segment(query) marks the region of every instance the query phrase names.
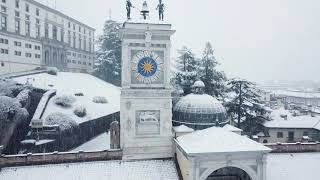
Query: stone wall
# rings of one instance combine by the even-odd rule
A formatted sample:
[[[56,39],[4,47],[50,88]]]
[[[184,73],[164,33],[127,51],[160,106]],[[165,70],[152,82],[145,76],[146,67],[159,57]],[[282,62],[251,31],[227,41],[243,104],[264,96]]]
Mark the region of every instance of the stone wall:
[[[4,167],[23,166],[33,165],[56,164],[62,163],[85,162],[95,161],[116,160],[121,160],[122,158],[122,151],[120,150],[105,150],[107,151],[87,152],[78,152],[62,153],[58,152],[41,154],[31,154],[31,153],[23,155],[2,155],[0,158],[0,169]]]
[[[298,153],[315,152],[320,152],[320,143],[318,142],[316,143],[280,143],[270,144],[266,144],[264,145],[272,149],[271,153]]]

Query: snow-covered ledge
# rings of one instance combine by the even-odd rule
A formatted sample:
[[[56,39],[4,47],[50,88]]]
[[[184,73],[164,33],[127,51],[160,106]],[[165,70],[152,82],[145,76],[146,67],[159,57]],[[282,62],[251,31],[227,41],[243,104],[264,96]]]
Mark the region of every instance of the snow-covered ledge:
[[[266,168],[265,155],[272,150],[248,138],[226,130],[222,128],[213,127],[182,136],[178,137],[175,141],[176,147],[177,158],[181,171],[184,180],[205,180],[215,171],[230,167],[236,168],[244,172],[249,176],[251,180],[265,180]]]

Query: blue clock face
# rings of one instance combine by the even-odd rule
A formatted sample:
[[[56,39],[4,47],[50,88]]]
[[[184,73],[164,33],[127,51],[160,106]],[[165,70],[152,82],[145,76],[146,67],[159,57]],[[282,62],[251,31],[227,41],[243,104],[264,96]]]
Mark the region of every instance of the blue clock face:
[[[150,77],[156,74],[158,66],[156,62],[153,58],[154,57],[145,57],[141,59],[140,59],[137,65],[137,69],[139,74],[140,74],[144,77]]]
[[[143,83],[149,84],[157,81],[163,74],[163,62],[159,55],[152,51],[139,51],[138,53],[133,56],[132,65],[132,69],[134,72],[134,77],[138,82]]]

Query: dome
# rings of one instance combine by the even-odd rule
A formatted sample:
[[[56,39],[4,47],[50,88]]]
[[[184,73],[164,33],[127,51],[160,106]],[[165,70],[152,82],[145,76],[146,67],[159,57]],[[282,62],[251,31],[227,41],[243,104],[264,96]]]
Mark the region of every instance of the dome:
[[[209,95],[205,94],[190,94],[182,98],[178,102],[174,107],[173,112],[173,121],[175,126],[184,125],[197,130],[206,128],[214,126],[219,126],[224,125],[226,119],[226,111],[222,103],[215,98]]]

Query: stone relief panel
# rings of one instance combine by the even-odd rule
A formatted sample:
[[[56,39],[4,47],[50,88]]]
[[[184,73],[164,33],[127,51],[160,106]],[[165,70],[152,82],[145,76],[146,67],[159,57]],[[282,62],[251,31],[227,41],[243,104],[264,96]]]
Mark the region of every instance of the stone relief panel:
[[[160,135],[160,110],[139,110],[137,111],[136,112],[136,135]]]

